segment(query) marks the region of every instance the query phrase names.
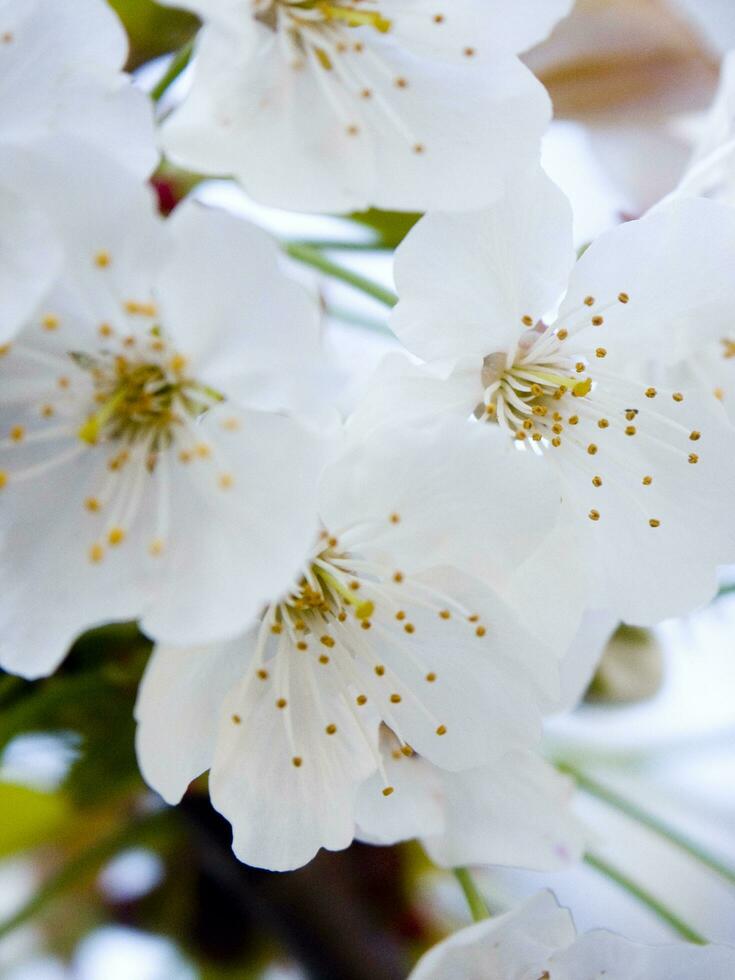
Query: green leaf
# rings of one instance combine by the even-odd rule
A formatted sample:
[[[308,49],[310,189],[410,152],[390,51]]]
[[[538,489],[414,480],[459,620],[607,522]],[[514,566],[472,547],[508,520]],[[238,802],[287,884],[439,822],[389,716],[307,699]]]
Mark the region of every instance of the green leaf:
[[[49,841],[53,838],[69,816],[70,810],[68,802],[59,794],[42,792],[20,785],[9,783],[0,783],[0,859]]]
[[[373,229],[378,235],[381,244],[387,247],[396,248],[422,215],[419,213],[382,211],[372,208],[366,211],[353,213],[349,216],[351,220]]]
[[[159,6],[151,0],[109,0],[110,6],[115,10],[125,26],[130,42],[130,51],[127,68],[133,69],[150,60],[178,49],[192,38],[198,27],[198,20],[192,13]]]

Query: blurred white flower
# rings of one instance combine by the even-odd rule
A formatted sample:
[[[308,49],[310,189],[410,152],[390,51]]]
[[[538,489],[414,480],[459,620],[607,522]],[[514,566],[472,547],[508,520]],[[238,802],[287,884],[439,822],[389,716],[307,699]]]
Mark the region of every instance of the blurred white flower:
[[[459,215],[431,214],[420,221],[397,252],[396,275],[400,299],[391,326],[411,351],[433,362],[425,369],[393,354],[352,422],[357,432],[388,416],[396,424],[450,412],[480,422],[485,430],[500,431],[537,461],[549,480],[539,498],[552,496],[558,505],[556,549],[529,562],[527,591],[549,616],[565,593],[585,584],[588,606],[608,610],[631,623],[647,624],[681,612],[707,600],[716,590],[716,567],[735,555],[729,488],[735,479],[735,436],[696,388],[676,391],[651,382],[687,354],[678,339],[684,330],[730,328],[735,289],[730,260],[735,246],[735,213],[705,201],[685,201],[605,234],[574,264],[569,206],[561,193],[541,172],[521,178],[490,210]],[[551,326],[542,321],[567,292]]]
[[[551,892],[541,892],[518,908],[499,917],[481,922],[462,930],[440,943],[423,956],[410,976],[410,980],[560,980],[589,980],[598,977],[610,980],[730,980],[735,970],[735,947],[721,945],[697,946],[680,943],[647,947],[604,930],[593,930],[578,937],[569,911],[559,906]]]
[[[506,754],[488,766],[456,772],[444,770],[401,746],[393,734],[386,729],[381,732],[380,748],[385,772],[390,782],[402,788],[385,802],[377,792],[379,775],[375,775],[361,787],[357,800],[356,819],[359,839],[375,844],[390,844],[419,837],[433,862],[447,868],[468,865],[502,865],[539,870],[557,870],[580,858],[586,841],[583,828],[571,811],[572,783],[534,752],[519,750]]]
[[[104,0],[81,0],[60,4],[52,0],[0,0],[0,217],[0,290],[4,299],[0,325],[0,343],[6,341],[48,287],[59,265],[59,250],[41,209],[37,208],[35,170],[27,165],[32,160],[36,169],[61,146],[77,148],[70,165],[75,166],[79,156],[91,148],[142,178],[149,174],[157,162],[151,103],[121,71],[127,55],[127,38],[117,18]]]
[[[318,309],[304,291],[280,272],[276,247],[264,232],[237,218],[187,202],[166,222],[156,215],[151,194],[133,178],[98,170],[66,180],[60,197],[52,180],[46,205],[65,244],[65,265],[60,284],[47,295],[13,342],[0,348],[0,474],[3,602],[0,612],[0,664],[29,678],[52,671],[80,630],[106,621],[140,617],[151,635],[178,642],[198,642],[231,636],[245,627],[265,598],[288,585],[316,531],[316,481],[321,462],[320,440],[287,413],[309,414],[320,397],[325,358],[320,345]]]
[[[355,801],[360,785],[375,771],[376,806],[404,792],[401,769],[389,774],[377,748],[380,721],[390,728],[401,751],[415,751],[436,766],[453,771],[490,764],[509,752],[538,745],[541,706],[558,694],[557,664],[552,653],[525,629],[522,619],[491,591],[461,571],[461,560],[480,540],[502,560],[543,534],[548,514],[542,504],[519,533],[512,517],[542,473],[519,453],[500,461],[478,453],[484,435],[453,419],[419,431],[385,430],[337,460],[324,473],[321,492],[322,538],[309,553],[294,587],[275,598],[246,636],[225,644],[182,649],[158,645],[145,675],[137,703],[139,761],[145,778],[169,803],[178,801],[192,779],[209,767],[212,804],[233,823],[235,853],[245,862],[274,869],[289,869],[309,861],[320,847],[337,850],[348,845],[355,834]]]
[[[551,116],[546,92],[515,56],[540,40],[571,8],[571,0],[519,0],[511,6],[498,0],[452,0],[447,6],[425,0],[188,0],[184,3],[203,17],[190,94],[163,126],[163,146],[173,161],[204,173],[233,174],[254,198],[268,204],[299,210],[344,212],[373,205],[389,209],[465,208],[489,203],[498,195],[507,176],[537,160],[540,138]]]

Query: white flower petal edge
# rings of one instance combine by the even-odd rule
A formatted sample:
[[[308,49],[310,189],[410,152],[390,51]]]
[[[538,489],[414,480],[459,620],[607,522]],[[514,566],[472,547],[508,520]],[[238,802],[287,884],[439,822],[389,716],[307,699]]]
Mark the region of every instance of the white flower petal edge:
[[[735,969],[735,947],[722,945],[696,946],[680,943],[657,946],[644,946],[603,930],[591,931],[577,938],[570,913],[559,906],[551,892],[541,892],[521,906],[497,918],[478,923],[451,936],[424,955],[410,976],[410,980],[534,980],[587,980],[595,976],[610,980],[730,980]]]
[[[361,787],[356,812],[359,838],[371,843],[388,844],[419,837],[433,862],[444,867],[471,865],[500,865],[550,871],[560,869],[581,858],[586,834],[571,810],[572,783],[537,755],[523,751],[511,752],[490,766],[459,772],[444,772],[416,755],[405,755],[389,732],[383,732],[381,743],[385,769],[391,781],[403,789],[384,802],[378,795],[375,775]]]
[[[364,444],[360,471],[362,512],[354,501],[354,461],[349,451],[322,475],[322,534],[304,554],[302,570],[288,591],[276,594],[254,626],[240,639],[202,651],[157,647],[141,689],[137,710],[141,766],[149,782],[170,800],[178,799],[190,779],[209,765],[212,802],[233,824],[235,853],[246,862],[275,869],[293,868],[308,861],[320,847],[345,848],[355,833],[355,800],[361,784],[376,771],[375,792],[383,803],[405,791],[400,781],[392,785],[378,749],[378,724],[385,723],[403,752],[415,752],[450,772],[475,767],[538,744],[542,704],[559,695],[556,656],[524,627],[522,618],[482,583],[443,563],[442,538],[455,549],[469,515],[456,506],[476,470],[476,457],[466,425],[450,421],[415,432],[386,430]],[[192,662],[216,674],[220,660],[224,665],[215,693],[177,675]],[[421,462],[430,446],[454,447],[444,466],[427,473]],[[197,718],[198,739],[191,739],[191,718]]]
[[[419,418],[415,397],[423,398],[427,418],[441,413],[449,406],[504,433],[549,473],[555,471],[562,481],[563,521],[571,528],[568,553],[558,569],[557,587],[589,585],[588,606],[609,611],[632,623],[648,624],[703,603],[716,591],[716,565],[733,560],[735,541],[727,490],[735,480],[735,447],[732,430],[696,388],[672,389],[664,372],[688,354],[681,335],[700,326],[710,338],[730,322],[735,286],[727,265],[735,247],[735,211],[706,201],[683,201],[605,234],[574,267],[557,318],[549,325],[536,319],[565,287],[559,276],[569,264],[568,235],[559,230],[562,209],[558,193],[541,173],[521,176],[503,200],[478,215],[430,214],[419,222],[398,251],[397,272],[400,300],[392,319],[398,335],[425,354],[443,358],[443,376],[452,389],[448,396],[433,396],[430,384],[405,386],[405,418]],[[402,417],[395,370],[389,406],[393,425]],[[379,388],[370,394],[373,425],[383,393]],[[455,274],[445,282],[437,270],[444,256]],[[447,374],[445,361],[454,356],[455,371]],[[559,258],[550,253],[549,241],[559,244]],[[435,389],[443,383],[430,363]],[[466,400],[459,398],[462,380],[466,383]],[[527,295],[529,312],[518,316]],[[528,200],[538,221],[529,219]],[[483,349],[482,320],[488,325]]]
[[[14,151],[30,151],[42,158],[50,144],[73,141],[81,152],[93,148],[140,178],[148,176],[157,163],[151,104],[143,92],[135,88],[122,70],[127,54],[127,39],[120,21],[104,0],[81,0],[60,4],[52,0],[0,0],[0,84],[4,93],[0,110],[0,156],[11,159]]]
[[[517,4],[511,16],[503,4],[465,0],[444,12],[428,4],[391,0],[302,5],[292,0],[267,0],[256,5],[217,3],[209,19],[202,3],[193,4],[206,19],[197,44],[192,90],[162,128],[164,150],[175,162],[206,173],[232,173],[256,200],[296,210],[343,211],[375,206],[401,210],[462,209],[488,203],[499,194],[508,175],[538,159],[539,141],[551,115],[547,93],[515,56],[519,45],[549,31],[551,22],[567,12],[568,2],[544,8],[531,0]]]
[[[134,179],[109,167],[90,180],[81,167],[74,180],[66,179],[64,196],[51,194],[44,204],[64,245],[65,263],[60,284],[48,294],[14,341],[0,348],[2,439],[0,443],[0,533],[4,537],[0,575],[8,599],[3,605],[0,659],[6,668],[33,677],[53,670],[78,631],[109,619],[144,617],[144,627],[158,639],[191,643],[223,639],[242,631],[269,596],[287,587],[317,533],[316,486],[327,445],[305,424],[320,395],[316,378],[325,357],[317,338],[315,306],[278,270],[276,252],[268,236],[238,219],[186,204],[175,223],[157,218],[151,194]],[[221,284],[218,251],[199,258],[199,269],[192,271],[193,236],[209,237],[211,221],[232,262],[242,264],[244,286],[214,297],[207,278]],[[202,324],[192,343],[191,323],[175,296],[176,280],[168,272],[168,263],[188,279],[182,286]],[[282,377],[277,354],[288,349],[291,336],[300,356],[301,381]],[[242,376],[218,370],[212,349],[225,361],[244,364]],[[298,408],[299,422],[283,413],[257,409]],[[238,397],[251,380],[253,389],[242,402]],[[293,368],[284,354],[283,371]],[[260,289],[269,290],[265,306]]]

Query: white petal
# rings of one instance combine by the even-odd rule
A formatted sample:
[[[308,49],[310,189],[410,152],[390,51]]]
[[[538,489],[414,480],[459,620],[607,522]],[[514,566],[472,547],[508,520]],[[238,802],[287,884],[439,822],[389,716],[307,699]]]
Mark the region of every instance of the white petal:
[[[5,188],[0,188],[0,294],[4,297],[2,316],[0,323],[0,343],[7,342],[33,310],[50,286],[61,264],[61,251],[52,229],[42,213],[34,208],[32,202],[25,201]]]
[[[201,443],[211,448],[211,457],[186,463],[172,462],[170,532],[159,589],[143,620],[143,628],[152,636],[170,644],[185,645],[229,638],[246,628],[264,604],[285,592],[311,550],[317,535],[316,486],[321,464],[322,447],[313,435],[288,418],[274,414],[237,411],[227,403],[210,410],[197,428]]]
[[[549,958],[549,965],[552,977],[558,974],[562,980],[587,980],[592,976],[603,976],[608,980],[705,980],[730,980],[735,970],[735,947],[720,945],[696,946],[680,943],[663,946],[644,946],[603,930],[595,930],[582,935],[569,949]]]
[[[422,840],[432,861],[444,867],[471,865],[501,865],[550,871],[562,868],[580,859],[586,842],[584,829],[571,810],[572,783],[541,758],[529,752],[516,752],[505,756],[492,766],[462,772],[442,774],[445,797],[445,826],[441,834]]]
[[[534,968],[541,976],[550,953],[573,942],[575,937],[573,922],[568,911],[559,907],[551,893],[541,892],[523,905],[501,916],[478,923],[454,934],[436,946],[423,956],[410,976],[410,980],[525,980],[534,976]]]
[[[449,418],[408,429],[404,426],[379,429],[358,449],[352,449],[330,467],[321,485],[321,517],[331,532],[342,538],[343,530],[354,527],[343,543],[368,540],[371,553],[383,553],[404,572],[427,566],[427,556],[433,564],[447,563],[480,574],[518,564],[538,547],[555,524],[559,509],[559,490],[553,476],[528,453],[518,452],[498,427],[469,424],[461,418]],[[369,536],[360,533],[360,527],[370,528]]]
[[[576,707],[588,688],[612,635],[619,624],[618,617],[608,613],[591,611],[585,614],[573,640],[560,663],[561,695],[558,705],[553,706],[554,713],[571,711]]]
[[[390,0],[384,5],[385,15],[393,22],[392,30],[407,47],[442,57],[465,57],[464,50],[472,48],[477,58],[492,57],[498,50],[517,52],[525,51],[545,38],[557,22],[568,14],[573,4],[573,0],[519,0],[511,5],[499,0],[454,0],[450,3],[437,6],[436,0]]]
[[[492,207],[470,214],[429,214],[414,227],[396,253],[395,275],[400,300],[391,317],[391,326],[411,351],[428,359],[488,354],[514,347],[526,316],[534,323],[558,303],[574,260],[571,229],[571,210],[565,195],[538,169],[511,181],[503,197]]]
[[[320,344],[319,309],[312,298],[280,269],[277,246],[267,233],[240,218],[193,203],[183,203],[167,222],[172,238],[171,256],[158,279],[157,292],[166,328],[178,350],[191,359],[198,377],[243,405],[262,410],[295,410],[305,414],[322,400],[326,371],[326,355]]]
[[[571,276],[569,290],[559,313],[559,326],[585,326],[574,341],[590,352],[601,344],[608,351],[605,367],[630,371],[632,363],[652,372],[650,365],[671,365],[687,357],[692,346],[704,340],[727,335],[731,325],[735,291],[729,258],[735,248],[735,210],[706,200],[678,200],[642,219],[619,226],[594,242],[578,262]],[[603,327],[592,326],[593,316],[604,315]],[[588,296],[595,298],[594,306],[586,307],[583,301]],[[620,293],[629,295],[626,303],[616,302]]]
[[[145,781],[169,803],[178,803],[190,782],[211,766],[222,703],[227,693],[245,673],[248,667],[245,644],[242,639],[227,644],[181,648],[158,646],[154,649],[140,684],[135,709],[137,723],[136,746],[138,761]]]
[[[367,778],[376,765],[377,737],[359,725],[332,672],[324,671],[318,677],[318,701],[311,672],[316,670],[306,655],[296,654],[279,666],[274,663],[265,681],[253,674],[228,696],[223,707],[215,756],[210,775],[210,791],[213,804],[233,825],[233,849],[242,862],[274,870],[288,870],[306,864],[321,847],[336,851],[349,845],[354,835],[354,803],[359,783]],[[281,709],[275,704],[280,697],[288,703]],[[337,730],[331,735],[325,729],[333,724]]]

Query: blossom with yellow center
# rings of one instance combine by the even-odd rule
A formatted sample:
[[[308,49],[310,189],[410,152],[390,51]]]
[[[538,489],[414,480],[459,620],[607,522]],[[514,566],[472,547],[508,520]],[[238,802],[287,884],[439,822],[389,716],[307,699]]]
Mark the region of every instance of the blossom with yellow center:
[[[735,536],[728,490],[735,480],[735,435],[692,381],[679,385],[673,370],[689,358],[680,341],[686,329],[720,337],[735,304],[735,284],[727,269],[735,244],[735,212],[704,201],[684,201],[607,233],[575,263],[568,202],[540,171],[519,177],[494,207],[472,214],[427,216],[415,227],[397,253],[396,278],[400,298],[391,326],[412,352],[424,357],[429,365],[417,368],[394,354],[352,425],[355,431],[386,414],[395,421],[457,412],[488,430],[505,432],[509,444],[537,461],[549,476],[548,494],[557,498],[556,547],[538,556],[535,581],[554,577],[555,587],[541,589],[530,611],[544,634],[551,616],[559,617],[559,598],[570,590],[585,588],[589,607],[608,610],[629,622],[647,624],[692,608],[715,593],[717,565],[735,559]],[[522,587],[534,589],[533,566],[529,566]]]
[[[305,426],[320,401],[325,360],[318,339],[318,310],[305,293],[279,271],[276,247],[263,232],[234,217],[186,203],[166,222],[156,216],[148,191],[127,175],[109,170],[89,184],[83,173],[65,184],[64,205],[78,222],[66,220],[66,265],[59,288],[51,291],[15,339],[0,349],[0,528],[4,541],[0,575],[6,596],[1,613],[0,661],[5,669],[33,677],[53,670],[78,632],[104,620],[140,618],[149,634],[173,641],[215,639],[241,630],[268,596],[289,582],[317,528],[315,490],[321,459],[320,439]]]
[[[550,114],[547,94],[515,55],[541,40],[570,9],[570,0],[519,0],[512,6],[493,0],[347,0],[185,0],[205,22],[197,44],[191,92],[163,125],[163,142],[169,157],[197,172],[233,174],[253,197],[271,205],[309,211],[347,211],[373,206],[396,209],[464,208],[488,203],[500,192],[504,178],[534,158]]]
[[[509,752],[534,748],[539,738],[541,710],[559,694],[555,655],[526,628],[521,614],[462,568],[463,559],[471,564],[477,534],[502,560],[514,549],[526,553],[511,521],[516,502],[509,498],[488,515],[482,493],[497,480],[491,458],[477,466],[477,443],[463,422],[450,421],[418,431],[383,431],[327,468],[322,478],[320,516],[325,529],[290,588],[272,600],[246,634],[227,643],[183,648],[158,645],[143,680],[137,705],[139,761],[146,780],[170,802],[178,801],[192,779],[208,768],[212,802],[233,824],[235,853],[247,863],[282,870],[308,862],[320,847],[340,850],[355,837],[357,794],[373,794],[373,807],[409,806],[414,793],[412,767],[395,767],[385,760],[378,741],[381,722],[403,757],[416,753],[444,771],[457,772],[495,763]],[[536,544],[549,514],[529,515],[528,531]],[[512,461],[505,474],[510,484],[527,468]],[[439,466],[430,459],[433,446],[450,445]]]

